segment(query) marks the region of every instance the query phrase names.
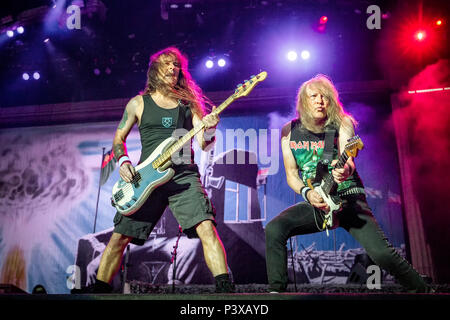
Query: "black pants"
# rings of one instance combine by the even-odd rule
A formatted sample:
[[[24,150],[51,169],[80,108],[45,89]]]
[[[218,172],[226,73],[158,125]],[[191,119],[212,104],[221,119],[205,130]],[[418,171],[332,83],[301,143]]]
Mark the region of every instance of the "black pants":
[[[411,292],[426,292],[426,285],[422,278],[412,266],[396,252],[394,248],[390,245],[375,219],[363,194],[346,196],[343,200],[343,210],[337,214],[339,226],[343,228],[353,236],[362,246],[373,261],[394,276],[398,282]],[[306,202],[300,202],[282,212],[267,224],[265,229],[266,237],[266,260],[269,286],[269,290],[278,291],[285,291],[288,283],[287,266],[287,252],[286,243],[291,236],[319,232],[324,219],[322,213]]]

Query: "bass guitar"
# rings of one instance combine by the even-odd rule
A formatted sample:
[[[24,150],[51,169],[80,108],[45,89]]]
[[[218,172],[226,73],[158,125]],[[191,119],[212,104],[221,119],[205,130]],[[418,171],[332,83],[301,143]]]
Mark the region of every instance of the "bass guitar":
[[[183,146],[186,143],[204,128],[204,124],[200,123],[178,140],[174,137],[170,137],[163,141],[150,155],[147,159],[135,167],[135,174],[132,181],[128,183],[121,178],[116,183],[113,187],[112,192],[111,203],[121,215],[129,216],[136,212],[143,205],[154,190],[169,181],[173,176],[175,172],[171,167],[172,163],[171,159],[172,155],[180,150]],[[256,85],[267,78],[267,72],[263,71],[242,84],[238,85],[234,93],[211,113],[219,114],[234,101],[240,97],[247,96]]]

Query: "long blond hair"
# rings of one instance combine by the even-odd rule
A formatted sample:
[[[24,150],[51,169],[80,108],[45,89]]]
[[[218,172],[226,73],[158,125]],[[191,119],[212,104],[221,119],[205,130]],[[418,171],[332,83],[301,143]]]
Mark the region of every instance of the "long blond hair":
[[[188,58],[175,47],[168,47],[153,54],[150,58],[149,67],[147,73],[147,77],[145,89],[140,94],[142,95],[154,93],[156,90],[160,91],[166,95],[173,98],[182,100],[184,104],[190,104],[192,112],[196,114],[201,118],[206,114],[205,103],[211,104],[211,102],[204,96],[200,87],[196,84],[188,70]],[[161,67],[161,57],[165,57],[163,56],[175,58],[180,64],[180,71],[177,83],[173,88],[161,81],[158,75]]]
[[[327,118],[324,126],[333,125],[337,128],[341,128],[341,125],[346,126],[350,125],[349,121],[344,121],[344,119],[348,119],[355,126],[358,124],[351,114],[345,112],[342,104],[339,99],[339,94],[331,80],[326,75],[318,74],[313,78],[303,83],[298,91],[296,105],[296,109],[298,117],[305,128],[310,129],[315,125],[313,119],[308,111],[310,104],[309,98],[306,92],[306,88],[313,88],[319,91],[329,102],[329,106],[327,110]]]

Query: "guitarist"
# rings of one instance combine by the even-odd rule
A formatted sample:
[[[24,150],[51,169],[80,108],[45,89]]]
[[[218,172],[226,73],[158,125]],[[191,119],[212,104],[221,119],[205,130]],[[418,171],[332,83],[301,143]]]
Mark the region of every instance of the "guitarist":
[[[188,163],[174,165],[175,175],[170,181],[155,189],[146,202],[138,211],[128,217],[117,212],[114,219],[114,230],[110,240],[103,253],[97,274],[96,282],[90,290],[96,292],[112,292],[110,283],[120,266],[124,250],[130,242],[137,245],[143,245],[168,205],[186,235],[190,238],[198,237],[201,241],[207,266],[216,280],[216,292],[232,292],[234,287],[229,276],[225,250],[215,227],[215,211],[201,184],[197,165],[193,163],[192,147]],[[135,174],[135,170],[127,154],[125,141],[133,126],[137,124],[140,133],[142,149],[139,163],[143,162],[161,142],[172,135],[178,124],[188,130],[202,121],[206,128],[197,134],[197,140],[203,150],[214,142],[213,132],[219,121],[218,116],[213,114],[205,115],[205,101],[201,91],[188,72],[188,60],[177,48],[169,47],[158,52],[150,57],[146,86],[143,92],[131,99],[127,104],[113,141],[114,154],[120,165],[119,173],[123,180],[129,183]]]
[[[323,155],[324,149],[332,150],[332,160],[329,170],[338,186],[336,192],[342,200],[342,210],[336,214],[332,228],[341,227],[351,234],[364,248],[373,261],[396,277],[399,283],[412,292],[425,292],[427,288],[422,278],[411,265],[398,254],[385,238],[367,203],[362,182],[358,174],[351,156],[342,168],[333,168],[348,139],[354,136],[354,126],[356,122],[352,116],[344,111],[333,83],[325,75],[319,75],[302,84],[298,92],[296,107],[298,118],[286,124],[282,130],[281,146],[288,185],[306,200],[284,210],[267,224],[265,229],[266,239],[266,263],[268,276],[269,292],[281,292],[286,291],[288,281],[287,268],[287,240],[292,236],[322,231],[325,215],[330,207],[318,193],[307,185],[307,179],[314,178],[318,162]],[[334,129],[336,134],[326,139],[326,131]],[[326,140],[333,144],[327,148]]]

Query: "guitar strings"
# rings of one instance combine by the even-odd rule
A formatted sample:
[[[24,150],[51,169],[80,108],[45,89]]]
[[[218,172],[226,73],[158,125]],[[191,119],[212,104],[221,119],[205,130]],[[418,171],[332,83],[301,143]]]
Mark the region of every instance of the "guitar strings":
[[[240,91],[248,91],[248,88],[244,85],[239,88],[218,107],[215,109],[215,113],[218,114],[221,112],[236,99],[237,99],[236,94]],[[203,129],[204,125],[200,125],[202,126],[195,127],[187,134],[179,140],[172,145],[167,151],[162,154],[151,163],[152,165],[157,161],[174,146],[177,144],[189,135],[190,135],[189,140],[193,138],[201,129]],[[137,175],[135,175],[131,182],[124,182],[127,184],[114,194],[112,195],[114,196],[120,191],[122,190],[123,194],[133,190],[133,184],[137,182],[135,179]],[[265,78],[261,80],[254,80],[260,78],[260,75],[256,75],[258,76],[254,77],[249,81],[253,86],[249,86],[250,90],[254,88],[252,87],[258,83],[257,82],[264,80]],[[142,179],[142,175],[147,172],[150,164],[137,171],[139,174],[138,178]],[[154,168],[151,166],[153,170],[158,170],[158,168]],[[177,151],[170,151],[171,154]],[[188,138],[183,144],[187,142]],[[241,90],[242,87],[245,90]],[[253,85],[253,80],[255,82]]]

